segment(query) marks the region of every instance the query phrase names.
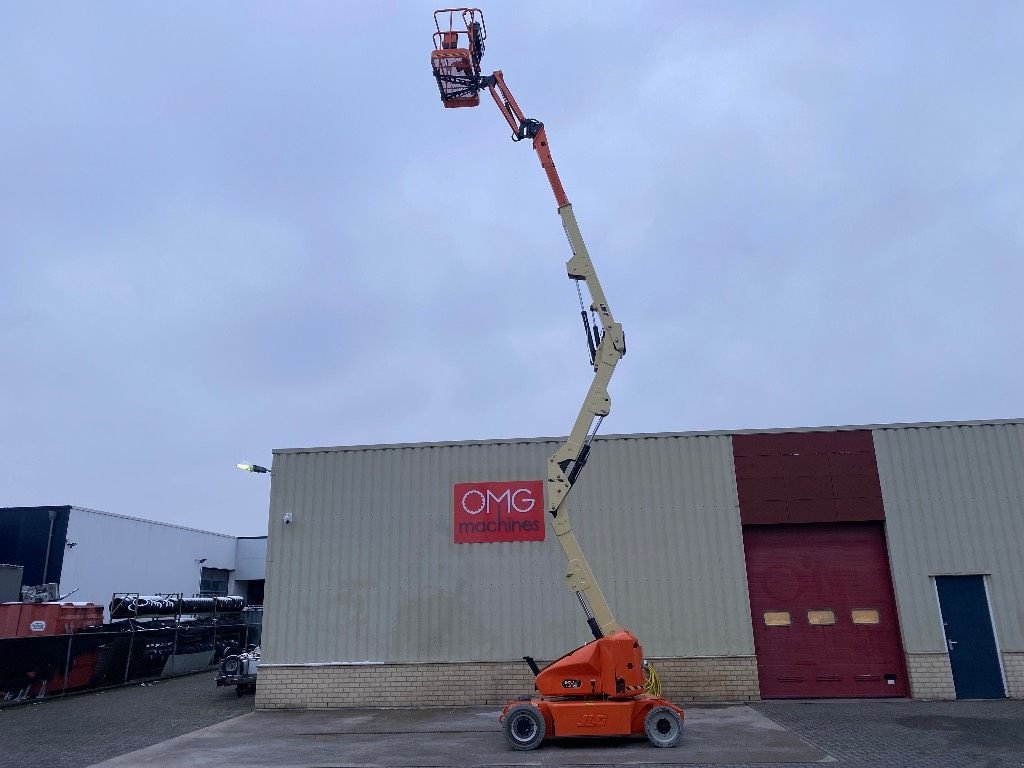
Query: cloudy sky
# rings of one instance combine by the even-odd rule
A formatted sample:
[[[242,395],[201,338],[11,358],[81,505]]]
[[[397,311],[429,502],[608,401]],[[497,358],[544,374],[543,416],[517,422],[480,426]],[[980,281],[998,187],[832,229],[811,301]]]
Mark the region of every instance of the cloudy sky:
[[[527,143],[516,145],[492,103],[473,110],[443,110],[429,68],[433,5],[421,3],[26,3],[6,0],[0,14],[0,505],[73,504],[242,535],[266,532],[269,482],[233,469],[236,461],[270,462],[272,448],[564,434],[590,380],[574,288],[563,272],[568,249],[544,177]],[[611,385],[613,408],[604,433],[1024,417],[1021,300],[1024,234],[1024,4],[712,2],[526,4],[494,1],[486,7],[489,36],[485,66],[502,69],[525,112],[545,121],[565,186],[630,349]]]

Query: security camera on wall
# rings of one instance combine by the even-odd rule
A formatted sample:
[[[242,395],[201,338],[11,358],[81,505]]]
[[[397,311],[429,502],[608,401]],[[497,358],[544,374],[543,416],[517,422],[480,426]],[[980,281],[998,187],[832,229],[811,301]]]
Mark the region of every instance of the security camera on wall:
[[[286,512],[283,516],[283,523],[287,525],[292,523],[293,517],[291,512]]]

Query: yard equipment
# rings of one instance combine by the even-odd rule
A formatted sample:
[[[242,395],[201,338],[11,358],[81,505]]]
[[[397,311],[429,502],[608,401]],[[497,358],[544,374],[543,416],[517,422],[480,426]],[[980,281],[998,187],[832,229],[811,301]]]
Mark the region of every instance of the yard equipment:
[[[506,739],[514,750],[531,750],[552,737],[645,735],[655,747],[675,747],[681,740],[684,712],[655,691],[648,692],[649,678],[645,679],[646,664],[638,638],[617,623],[572,530],[567,499],[589,457],[594,436],[611,407],[607,386],[617,364],[627,350],[622,326],[614,319],[552,159],[543,122],[526,117],[512,95],[500,70],[488,75],[480,71],[487,33],[482,11],[475,7],[436,10],[431,65],[445,108],[474,107],[480,103],[480,91],[487,89],[511,129],[513,141],[530,140],[552,189],[572,253],[566,265],[569,278],[576,284],[590,361],[595,375],[568,438],[549,459],[545,503],[552,528],[567,558],[566,583],[580,603],[595,639],[541,669],[531,657],[523,657],[534,672],[537,695],[508,703],[500,717]],[[581,285],[585,285],[591,299],[589,307],[585,305]]]
[[[257,669],[261,656],[261,649],[258,645],[243,652],[226,656],[220,664],[215,680],[218,687],[225,686],[234,686],[238,697],[256,691]]]

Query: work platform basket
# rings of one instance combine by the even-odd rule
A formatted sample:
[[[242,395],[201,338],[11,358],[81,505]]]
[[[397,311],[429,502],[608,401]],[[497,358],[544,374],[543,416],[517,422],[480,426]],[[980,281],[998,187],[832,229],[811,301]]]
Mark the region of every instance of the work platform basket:
[[[480,103],[479,92],[481,85],[480,63],[483,55],[486,30],[482,11],[475,8],[451,8],[434,11],[436,31],[433,36],[434,48],[431,54],[431,64],[443,104],[447,108],[470,107],[476,106]]]

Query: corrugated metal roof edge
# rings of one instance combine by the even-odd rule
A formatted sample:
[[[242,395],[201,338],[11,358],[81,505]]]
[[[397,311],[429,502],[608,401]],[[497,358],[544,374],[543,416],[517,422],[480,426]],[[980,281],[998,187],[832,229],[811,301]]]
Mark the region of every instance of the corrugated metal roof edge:
[[[160,521],[152,520],[99,510],[72,505],[71,504],[70,509],[102,515],[155,525],[228,538],[235,539],[242,538],[233,535],[189,527]]]
[[[1024,418],[1006,419],[929,422],[798,427],[755,429],[641,433],[620,433],[597,436],[598,440],[643,439],[650,438],[674,438],[803,432],[840,431],[927,428],[971,426],[1024,425]],[[356,445],[273,449],[272,454],[286,454],[355,451],[461,446],[563,442],[565,436],[483,439],[469,440]]]

